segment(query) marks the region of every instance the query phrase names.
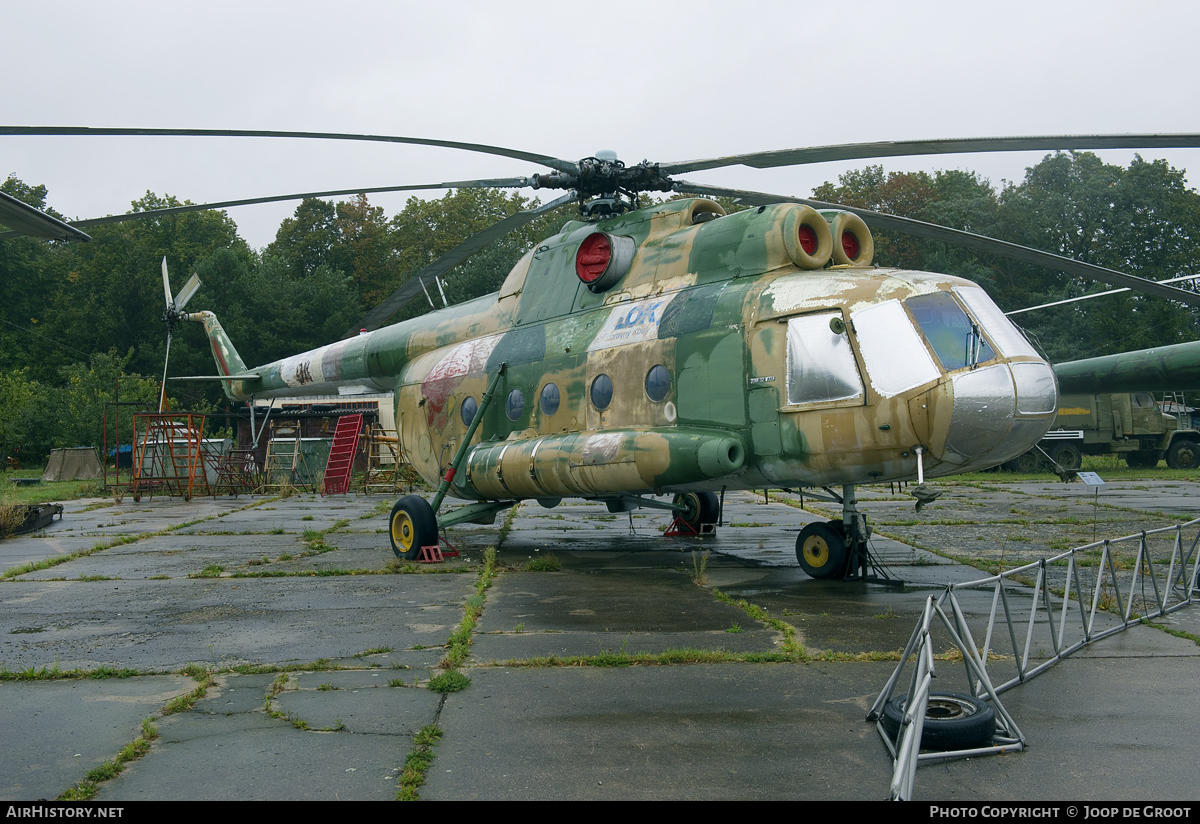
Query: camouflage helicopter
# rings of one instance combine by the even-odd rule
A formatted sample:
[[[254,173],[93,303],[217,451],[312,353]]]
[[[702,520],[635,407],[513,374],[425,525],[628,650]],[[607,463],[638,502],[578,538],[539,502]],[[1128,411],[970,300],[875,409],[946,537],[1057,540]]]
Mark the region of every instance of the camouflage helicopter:
[[[693,533],[713,529],[725,490],[801,487],[842,505],[842,518],[805,526],[796,542],[797,563],[814,578],[867,576],[869,528],[855,501],[855,485],[890,481],[925,479],[995,466],[1032,448],[1051,426],[1057,405],[1056,374],[978,284],[948,275],[873,267],[870,224],[1057,268],[1197,306],[1200,295],[1047,253],[910,219],[802,199],[695,184],[671,175],[740,164],[762,168],[828,160],[961,152],[1198,146],[1198,135],[1074,136],[923,141],[809,148],[682,162],[626,165],[609,152],[575,162],[497,147],[404,137],[293,132],[0,127],[0,134],[195,135],[368,140],[450,147],[536,162],[553,171],[526,177],[310,193],[173,208],[71,223],[75,230],[97,223],[275,200],[407,189],[501,187],[569,190],[565,196],[516,214],[473,236],[409,280],[366,318],[362,332],[311,351],[249,369],[212,312],[185,313],[168,303],[167,323],[201,322],[208,336],[225,392],[233,400],[360,391],[393,391],[401,446],[421,476],[438,488],[431,501],[413,494],[398,499],[389,518],[393,553],[412,560],[449,525],[492,521],[498,512],[528,499],[550,508],[569,496],[604,502],[613,513],[647,507],[669,510]],[[549,210],[575,200],[581,213],[518,260],[498,292],[391,326],[382,324],[434,280],[487,243]],[[642,207],[638,197],[647,191],[701,195]],[[731,214],[705,195],[736,197],[753,208]],[[469,502],[447,513],[440,510],[447,495]]]

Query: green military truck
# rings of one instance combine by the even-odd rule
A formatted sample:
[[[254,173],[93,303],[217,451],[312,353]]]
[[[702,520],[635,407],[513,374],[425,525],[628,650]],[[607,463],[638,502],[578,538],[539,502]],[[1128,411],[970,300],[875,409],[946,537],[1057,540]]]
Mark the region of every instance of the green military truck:
[[[1192,429],[1177,429],[1177,417],[1163,412],[1152,396],[1146,393],[1127,394],[1060,395],[1056,419],[1051,429],[1038,446],[1058,464],[1069,469],[1079,469],[1083,455],[1121,454],[1131,468],[1154,468],[1164,456],[1169,468],[1193,469],[1200,465],[1200,432]],[[1037,448],[1003,464],[1006,469],[1028,472],[1045,466],[1045,457]]]

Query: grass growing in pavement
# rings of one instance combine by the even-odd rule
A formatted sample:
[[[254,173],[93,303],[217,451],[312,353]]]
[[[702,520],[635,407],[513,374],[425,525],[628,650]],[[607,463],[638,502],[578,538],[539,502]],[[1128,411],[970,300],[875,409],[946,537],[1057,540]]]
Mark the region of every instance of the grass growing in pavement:
[[[549,552],[530,558],[524,565],[524,570],[534,572],[555,572],[561,570],[561,561],[553,552]]]
[[[1200,636],[1186,631],[1177,629],[1153,622],[1145,619],[1142,623],[1147,626],[1155,628],[1174,636],[1188,640],[1191,640],[1194,644],[1200,645]]]
[[[442,738],[442,731],[434,723],[421,729],[414,738],[414,747],[407,757],[400,779],[396,800],[403,801],[413,801],[418,799],[417,790],[423,785],[427,772],[433,761],[433,747]]]
[[[142,720],[140,735],[120,750],[113,759],[88,772],[86,778],[73,786],[58,797],[58,801],[76,801],[92,799],[99,788],[99,784],[112,779],[123,771],[125,764],[140,758],[149,752],[152,740],[156,739],[159,734],[152,718]]]
[[[796,630],[794,626],[780,619],[772,617],[766,609],[748,602],[744,599],[736,599],[714,588],[713,595],[719,602],[739,608],[750,617],[770,627],[783,634],[784,638],[782,646],[784,652],[798,657],[806,660],[809,656],[802,643],[796,639]]]
[[[180,529],[184,529],[199,523],[256,507],[276,498],[251,503],[238,509],[181,523],[158,531],[122,536],[105,541],[98,542],[91,547],[68,554],[49,558],[12,567],[0,574],[0,580],[8,580],[27,573],[50,568],[115,546],[127,544],[153,537],[169,534]]]
[[[44,680],[89,679],[126,678],[147,674],[134,669],[126,668],[115,669],[107,666],[102,666],[93,670],[74,669],[70,670],[61,670],[57,663],[48,668],[44,666],[40,669],[30,667],[25,670],[11,671],[0,667],[0,682],[7,681],[33,681]]]

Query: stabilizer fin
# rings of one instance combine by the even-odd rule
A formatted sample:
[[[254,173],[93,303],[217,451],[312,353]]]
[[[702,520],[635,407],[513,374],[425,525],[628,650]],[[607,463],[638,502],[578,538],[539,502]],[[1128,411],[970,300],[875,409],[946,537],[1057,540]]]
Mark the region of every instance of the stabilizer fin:
[[[248,371],[244,362],[213,312],[202,311],[183,315],[184,320],[202,323],[211,346],[218,372],[222,376],[236,376],[245,375]],[[221,382],[226,394],[230,399],[239,400],[245,398],[253,391],[251,387],[256,381],[241,379]]]

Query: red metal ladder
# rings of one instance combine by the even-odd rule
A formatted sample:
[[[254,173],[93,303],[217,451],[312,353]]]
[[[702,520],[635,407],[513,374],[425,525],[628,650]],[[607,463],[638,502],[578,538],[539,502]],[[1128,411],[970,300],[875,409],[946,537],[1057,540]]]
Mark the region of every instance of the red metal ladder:
[[[338,420],[324,475],[323,495],[344,494],[349,490],[350,476],[358,445],[359,434],[363,423],[363,414],[343,415]]]

